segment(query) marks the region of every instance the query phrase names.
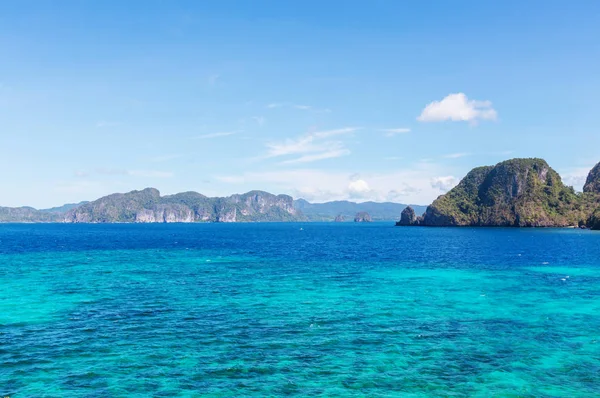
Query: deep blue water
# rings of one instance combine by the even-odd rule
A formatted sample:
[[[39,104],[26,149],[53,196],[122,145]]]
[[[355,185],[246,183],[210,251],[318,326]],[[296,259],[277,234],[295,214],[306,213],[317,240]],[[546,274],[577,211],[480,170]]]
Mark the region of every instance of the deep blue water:
[[[83,225],[0,225],[0,396],[20,397],[275,396],[436,396],[587,397],[600,396],[600,233],[565,229],[397,228],[385,223],[285,223],[279,224]]]

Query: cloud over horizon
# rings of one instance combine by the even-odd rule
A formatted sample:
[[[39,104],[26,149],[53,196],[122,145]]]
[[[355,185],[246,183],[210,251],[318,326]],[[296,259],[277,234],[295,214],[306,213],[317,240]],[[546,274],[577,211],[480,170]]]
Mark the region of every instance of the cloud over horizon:
[[[229,190],[236,191],[243,191],[258,187],[266,187],[276,193],[287,193],[297,199],[301,198],[314,202],[322,202],[334,200],[374,201],[381,202],[389,201],[394,202],[425,205],[430,203],[441,194],[450,189],[458,182],[456,178],[443,173],[447,171],[443,166],[432,164],[417,163],[408,168],[382,173],[352,173],[340,171],[332,171],[316,169],[297,169],[270,171],[244,172],[240,174],[226,175],[217,175],[213,178],[220,182],[233,185]]]

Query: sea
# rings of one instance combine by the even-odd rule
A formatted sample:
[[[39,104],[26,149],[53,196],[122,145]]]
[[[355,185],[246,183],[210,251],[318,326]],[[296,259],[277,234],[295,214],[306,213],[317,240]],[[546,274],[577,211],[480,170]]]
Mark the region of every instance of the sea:
[[[82,225],[40,224],[0,224],[0,397],[276,397],[280,396],[379,397],[600,397],[600,232],[571,229],[446,228],[394,227],[392,223],[109,224]]]

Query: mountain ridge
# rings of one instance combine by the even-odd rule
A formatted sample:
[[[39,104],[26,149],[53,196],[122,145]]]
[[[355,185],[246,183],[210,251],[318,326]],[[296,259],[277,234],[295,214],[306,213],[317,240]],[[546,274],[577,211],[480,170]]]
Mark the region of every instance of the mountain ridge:
[[[276,221],[303,221],[303,216],[293,208],[293,199],[286,195],[275,195],[262,191],[251,191],[244,194],[237,194],[226,197],[210,198],[195,192],[187,192],[171,195],[161,196],[159,191],[154,188],[147,188],[142,190],[109,195],[71,210],[66,213],[63,221],[67,223],[103,223],[126,222],[132,223],[213,222],[237,222]]]

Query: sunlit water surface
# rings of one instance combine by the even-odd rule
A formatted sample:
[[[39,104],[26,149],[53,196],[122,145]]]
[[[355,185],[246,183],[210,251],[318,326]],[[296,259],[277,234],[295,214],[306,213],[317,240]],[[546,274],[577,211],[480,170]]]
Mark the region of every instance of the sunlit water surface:
[[[122,225],[0,225],[0,397],[121,397],[272,396],[441,396],[585,397],[600,396],[600,233],[578,230],[397,228],[385,223],[359,224],[350,223],[306,224],[276,224]]]

